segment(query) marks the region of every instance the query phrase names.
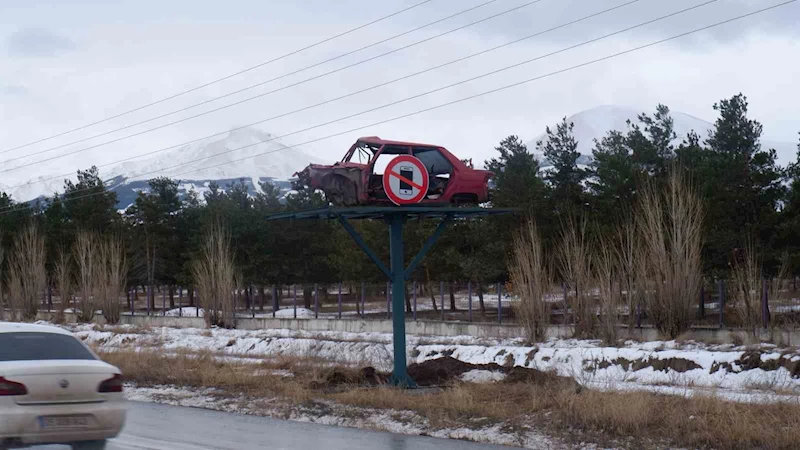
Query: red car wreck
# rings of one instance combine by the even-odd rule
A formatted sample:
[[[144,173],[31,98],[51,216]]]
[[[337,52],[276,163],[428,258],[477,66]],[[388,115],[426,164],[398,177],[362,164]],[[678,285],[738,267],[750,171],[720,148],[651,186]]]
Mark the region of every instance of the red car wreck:
[[[294,174],[302,185],[323,191],[330,202],[337,206],[376,205],[392,204],[383,189],[383,170],[391,159],[399,155],[411,155],[417,158],[424,164],[429,176],[429,187],[425,197],[418,203],[430,206],[439,205],[480,204],[489,200],[488,181],[494,174],[490,171],[473,169],[443,147],[427,144],[384,140],[377,137],[362,137],[352,145],[342,160],[332,165],[310,165],[303,170]]]

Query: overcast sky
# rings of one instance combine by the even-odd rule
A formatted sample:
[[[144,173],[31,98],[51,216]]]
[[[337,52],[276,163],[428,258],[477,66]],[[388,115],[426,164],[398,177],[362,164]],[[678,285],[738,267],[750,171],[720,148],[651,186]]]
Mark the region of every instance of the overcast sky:
[[[301,0],[261,1],[252,0],[84,1],[0,0],[0,151],[111,116],[260,63],[409,6],[422,0],[351,1]],[[494,156],[493,146],[510,133],[529,141],[561,118],[599,105],[620,104],[651,112],[658,103],[712,122],[715,118],[712,103],[740,92],[748,96],[751,116],[764,124],[764,138],[796,143],[800,126],[800,26],[800,1],[784,7],[711,30],[465,102],[303,146],[302,150],[325,160],[338,160],[357,137],[368,135],[441,144],[461,156],[481,161]],[[37,175],[37,171],[74,170],[176,144],[274,116],[450,61],[624,3],[628,0],[542,0],[524,8],[373,61],[212,114],[43,165],[0,174],[0,184],[10,185]],[[350,98],[262,124],[259,128],[279,136],[373,108],[563,48],[697,4],[703,0],[643,0],[601,16],[459,63]],[[777,3],[782,0],[723,0],[651,25],[446,90],[326,126],[285,137],[283,143],[293,145],[437,105],[558,70]],[[1,161],[108,131],[255,84],[448,16],[487,0],[433,0],[412,10],[339,39],[168,102],[72,134],[0,156]],[[38,157],[52,156],[119,137],[265,92],[407,45],[529,2],[525,0],[498,0],[475,10],[349,56],[190,111]]]

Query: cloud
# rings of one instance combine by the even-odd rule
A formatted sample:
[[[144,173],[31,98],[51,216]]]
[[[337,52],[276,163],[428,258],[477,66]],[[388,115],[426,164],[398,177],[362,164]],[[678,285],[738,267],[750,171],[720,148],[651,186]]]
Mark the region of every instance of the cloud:
[[[11,84],[9,85],[0,84],[0,95],[17,96],[21,96],[25,95],[29,91],[24,86],[16,85]]]
[[[5,40],[5,44],[7,52],[9,56],[22,58],[29,57],[53,57],[68,51],[73,50],[76,46],[72,40],[65,36],[60,35],[46,29],[32,28],[24,28],[11,33]]]

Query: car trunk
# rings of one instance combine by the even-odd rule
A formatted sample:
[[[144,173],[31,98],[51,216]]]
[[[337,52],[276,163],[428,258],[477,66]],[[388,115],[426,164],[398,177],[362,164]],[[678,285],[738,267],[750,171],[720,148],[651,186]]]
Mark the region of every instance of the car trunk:
[[[0,363],[0,375],[9,381],[23,384],[27,390],[27,395],[15,396],[15,403],[22,405],[71,404],[101,402],[106,400],[98,390],[102,382],[114,376],[115,371],[112,367],[101,361],[75,360],[45,360],[43,361],[24,361]]]

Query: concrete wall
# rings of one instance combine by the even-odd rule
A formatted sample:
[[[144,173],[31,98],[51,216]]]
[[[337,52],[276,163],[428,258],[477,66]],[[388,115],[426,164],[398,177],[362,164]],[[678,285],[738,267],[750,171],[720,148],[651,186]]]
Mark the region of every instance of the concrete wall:
[[[255,318],[243,318],[237,320],[237,329],[249,330],[278,329],[301,330],[311,332],[392,333],[392,320],[329,319]],[[480,323],[428,321],[420,321],[406,320],[406,331],[408,335],[419,336],[460,336],[464,335],[485,338],[517,338],[525,336],[524,328],[514,325]],[[680,339],[714,343],[754,344],[763,341],[772,342],[779,345],[800,345],[800,331],[759,330],[757,337],[748,331],[737,329],[695,328],[684,334]],[[138,316],[122,315],[120,323],[143,326],[159,326],[185,328],[205,328],[204,318],[190,317]],[[660,340],[657,330],[651,327],[630,330],[620,327],[619,334],[620,338],[630,338],[645,341]],[[571,337],[572,331],[571,326],[555,325],[548,328],[548,337]],[[52,320],[53,313],[42,311],[36,317],[41,320]],[[71,323],[77,322],[77,316],[73,314],[66,314],[66,322]],[[98,314],[93,322],[100,324],[105,324],[104,318]]]

